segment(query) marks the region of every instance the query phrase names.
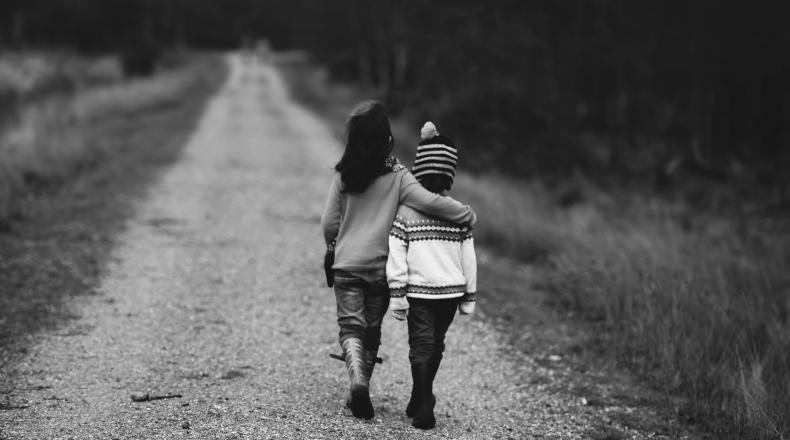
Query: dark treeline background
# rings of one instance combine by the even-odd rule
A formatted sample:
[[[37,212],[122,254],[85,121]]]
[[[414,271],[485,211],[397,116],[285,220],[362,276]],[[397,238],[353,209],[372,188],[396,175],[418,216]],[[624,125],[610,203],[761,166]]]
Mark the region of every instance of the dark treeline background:
[[[357,81],[380,94],[395,113],[404,111],[417,121],[430,116],[468,151],[465,167],[488,169],[494,167],[519,176],[563,177],[571,172],[591,176],[602,182],[641,182],[663,188],[691,174],[710,181],[748,182],[750,187],[770,188],[772,196],[787,197],[790,156],[790,30],[782,1],[687,0],[503,0],[484,2],[473,0],[401,1],[219,0],[4,0],[0,5],[0,46],[69,46],[84,52],[102,52],[144,47],[238,47],[244,39],[265,38],[277,49],[304,48],[318,61],[328,66],[335,78]]]

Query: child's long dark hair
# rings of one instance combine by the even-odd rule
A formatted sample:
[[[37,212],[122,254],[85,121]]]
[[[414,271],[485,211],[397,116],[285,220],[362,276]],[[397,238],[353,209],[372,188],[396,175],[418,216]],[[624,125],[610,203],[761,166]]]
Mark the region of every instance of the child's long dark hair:
[[[383,105],[376,101],[366,101],[357,105],[351,113],[346,126],[346,143],[345,152],[335,168],[341,175],[341,179],[343,184],[342,191],[350,193],[360,193],[365,191],[373,180],[381,174],[384,168],[386,159],[392,151],[393,141],[389,120]]]

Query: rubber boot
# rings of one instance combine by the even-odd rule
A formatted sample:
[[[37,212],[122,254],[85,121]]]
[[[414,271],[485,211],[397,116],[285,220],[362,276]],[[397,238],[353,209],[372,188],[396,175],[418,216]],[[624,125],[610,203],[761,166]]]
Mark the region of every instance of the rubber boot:
[[[434,358],[429,365],[431,375],[430,376],[432,381],[434,381],[439,368],[441,363],[442,358],[438,358]]]
[[[365,373],[368,383],[370,383],[376,363],[377,353],[378,355],[378,349],[374,350],[364,350],[365,368]]]
[[[375,366],[378,350],[364,350],[363,352],[365,364],[365,368],[364,373],[368,382],[368,389],[370,389],[370,383]],[[346,400],[346,407],[350,409],[352,408],[352,401],[350,392]]]
[[[408,403],[405,411],[408,417],[415,417],[419,409],[419,397],[416,385],[416,383],[413,378],[413,384],[410,399]],[[431,382],[433,382],[439,367],[441,360],[437,361],[432,361],[429,365],[429,369]],[[432,403],[435,407],[436,397],[432,394]],[[412,366],[412,376],[414,379],[414,371]]]
[[[431,369],[429,364],[416,364],[412,366],[412,374],[417,390],[419,407],[411,425],[419,429],[431,429],[435,427],[435,417],[433,412],[434,406],[434,399],[432,391],[432,386]]]
[[[414,379],[415,377],[415,373],[414,366],[412,366],[412,374],[413,382],[410,399],[405,410],[406,415],[411,418],[415,417],[419,408],[418,392],[417,383]]]
[[[358,338],[347,338],[342,344],[345,356],[345,360],[350,382],[350,402],[348,402],[353,415],[358,418],[370,419],[374,417],[374,411],[370,400],[369,391],[369,381],[366,372],[364,353],[362,347],[362,341]]]

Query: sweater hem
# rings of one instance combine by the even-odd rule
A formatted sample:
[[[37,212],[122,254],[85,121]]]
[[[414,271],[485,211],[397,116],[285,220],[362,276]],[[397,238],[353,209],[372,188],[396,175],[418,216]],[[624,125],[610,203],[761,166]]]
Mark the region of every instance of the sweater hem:
[[[443,296],[451,295],[453,296],[463,296],[466,292],[466,285],[462,284],[454,285],[447,285],[433,286],[427,285],[409,284],[407,287],[407,291],[408,295],[428,295],[428,297]]]
[[[461,292],[462,293],[438,294],[412,293],[407,293],[407,297],[411,298],[424,299],[448,299],[459,298],[465,295]]]

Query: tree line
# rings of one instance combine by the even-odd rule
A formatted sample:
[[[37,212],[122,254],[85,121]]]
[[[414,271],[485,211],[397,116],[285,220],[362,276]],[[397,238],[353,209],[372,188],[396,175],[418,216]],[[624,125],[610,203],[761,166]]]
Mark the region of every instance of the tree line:
[[[236,47],[246,38],[268,38],[275,48],[303,48],[328,67],[337,78],[356,81],[378,92],[394,112],[406,110],[417,118],[431,117],[466,143],[475,160],[467,166],[497,167],[516,174],[564,173],[574,167],[597,174],[665,175],[682,163],[713,179],[730,179],[747,169],[772,185],[790,159],[790,33],[780,0],[694,0],[530,0],[501,0],[485,2],[471,0],[395,1],[336,0],[331,2],[304,0],[84,0],[6,0],[0,4],[0,42],[1,46],[66,45],[88,52],[115,50],[147,44],[158,46]]]

